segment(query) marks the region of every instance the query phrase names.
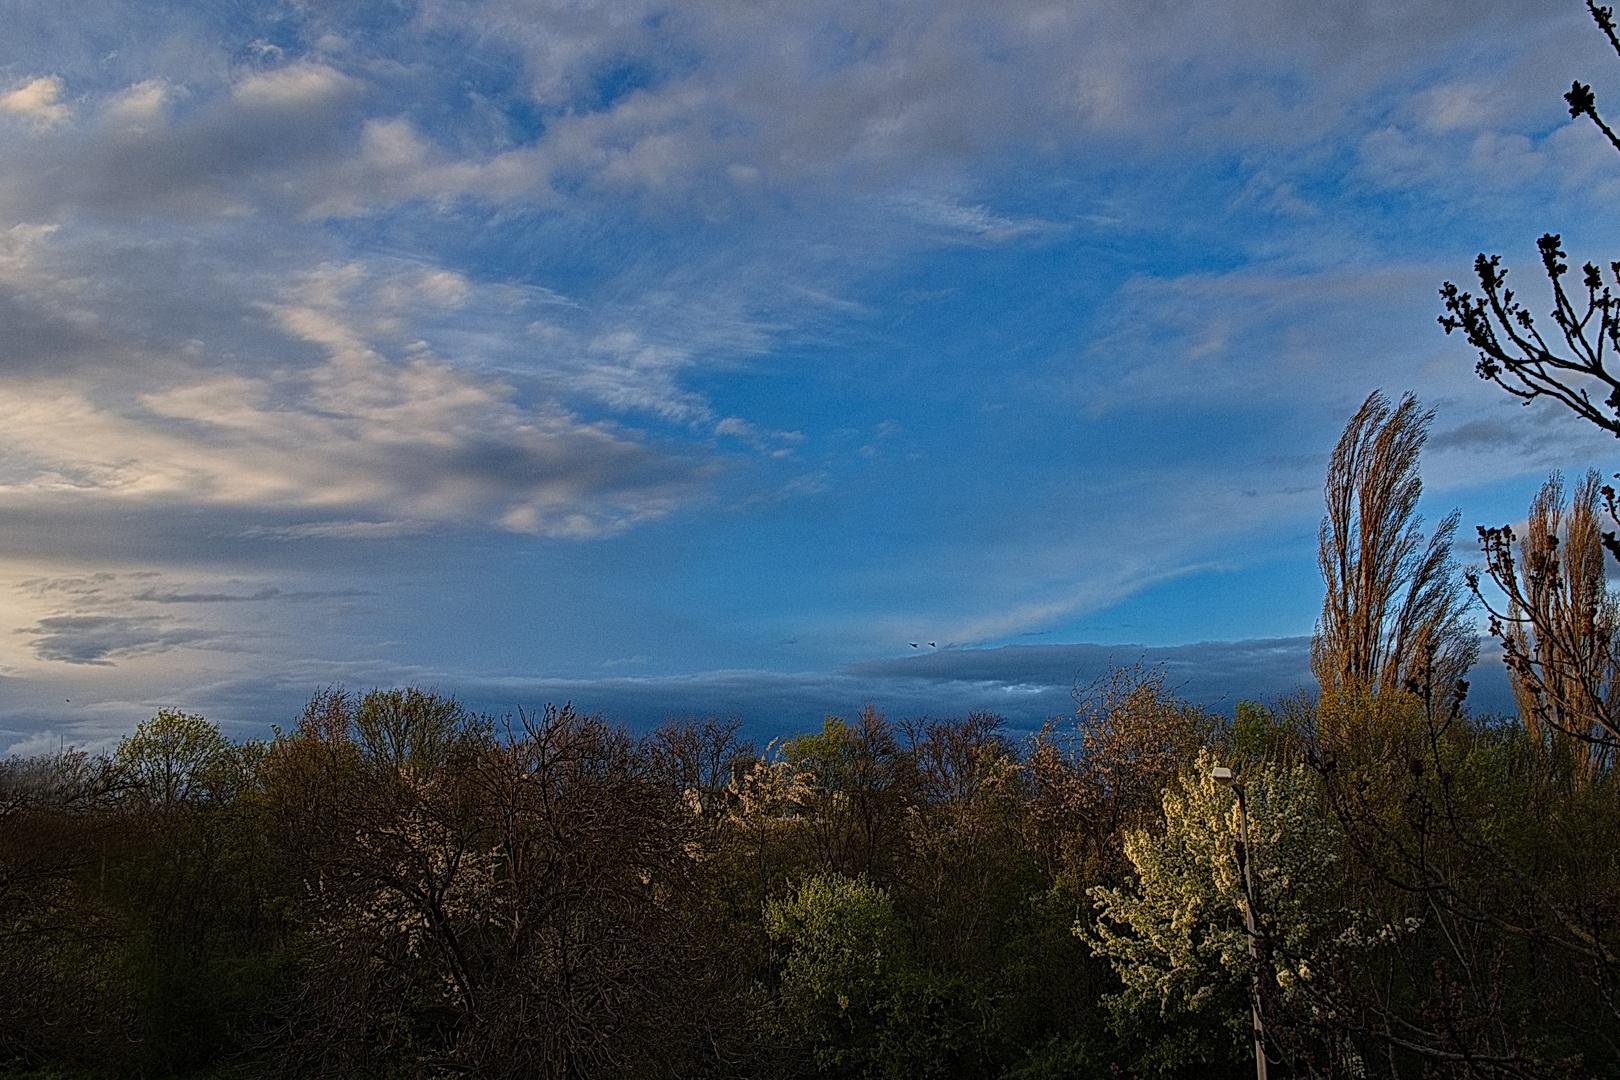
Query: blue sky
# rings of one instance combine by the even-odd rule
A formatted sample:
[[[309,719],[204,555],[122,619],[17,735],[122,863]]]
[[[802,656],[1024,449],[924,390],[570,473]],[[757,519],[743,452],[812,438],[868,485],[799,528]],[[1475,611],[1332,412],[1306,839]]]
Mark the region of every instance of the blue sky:
[[[1424,467],[1431,520],[1458,506],[1470,526],[1516,520],[1549,468],[1612,467],[1613,442],[1554,411],[1520,407],[1474,377],[1467,347],[1437,329],[1439,282],[1465,279],[1477,251],[1501,252],[1532,295],[1535,237],[1561,231],[1577,260],[1619,254],[1620,159],[1559,98],[1575,77],[1620,101],[1620,67],[1578,3],[1216,0],[1170,4],[831,0],[135,3],[8,3],[0,56],[0,622],[0,750],[105,743],[161,706],[202,712],[242,735],[288,720],[315,689],[417,683],[496,711],[565,699],[639,725],[687,711],[738,715],[761,735],[801,728],[870,700],[897,716],[996,707],[1021,727],[1070,708],[1069,691],[1113,662],[1160,661],[1187,695],[1213,703],[1285,693],[1309,679],[1305,648],[1321,602],[1314,558],[1322,469],[1343,422],[1370,390],[1415,391],[1438,413]],[[1481,672],[1482,700],[1501,704],[1500,673]]]

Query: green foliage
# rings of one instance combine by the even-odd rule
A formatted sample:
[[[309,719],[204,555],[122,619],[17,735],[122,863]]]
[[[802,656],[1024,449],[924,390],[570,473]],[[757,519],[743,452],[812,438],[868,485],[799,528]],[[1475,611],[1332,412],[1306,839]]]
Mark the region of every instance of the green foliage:
[[[867,745],[860,731],[840,717],[829,715],[824,718],[822,731],[798,735],[784,741],[781,748],[782,759],[812,786],[829,793],[842,791],[851,786],[864,765],[869,768],[875,756],[873,748]]]
[[[1003,1080],[1111,1080],[1119,1074],[1111,1059],[1111,1046],[1095,1036],[1055,1037],[1040,1047],[1028,1050],[1023,1058],[1001,1075]]]
[[[1290,717],[1280,710],[1271,708],[1260,702],[1241,700],[1235,704],[1233,719],[1227,733],[1227,749],[1234,760],[1240,762],[1279,762],[1288,756],[1296,734],[1295,726]],[[1289,702],[1297,707],[1299,702]]]
[[[786,740],[781,744],[777,763],[784,777],[792,777],[786,795],[799,824],[795,832],[816,871],[868,876],[882,884],[888,884],[890,870],[904,843],[901,827],[911,794],[907,762],[899,747],[892,725],[870,705],[852,723],[835,716],[826,716],[822,731]]]
[[[782,967],[783,988],[794,1017],[807,1036],[817,1068],[826,1076],[876,1078],[983,1076],[985,1010],[966,980],[932,975],[918,965],[889,895],[864,879],[827,875],[809,878],[787,898],[766,905],[766,932],[789,949]]]
[[[770,902],[765,909],[765,927],[773,939],[791,945],[782,973],[784,987],[808,1009],[829,1012],[841,1023],[871,1014],[897,976],[915,966],[889,895],[865,880],[829,875],[809,878],[786,899]]]
[[[1318,1003],[1350,1037],[1404,1024],[1402,1045],[1389,1054],[1405,1071],[1474,1076],[1456,1062],[1458,1054],[1520,1063],[1500,1076],[1620,1075],[1613,1037],[1620,969],[1620,873],[1613,838],[1620,826],[1620,788],[1612,771],[1593,772],[1518,723],[1478,723],[1434,713],[1409,694],[1335,703],[1320,760],[1326,796],[1356,858],[1346,900],[1362,917],[1332,979],[1317,980]]]
[[[166,807],[214,795],[225,795],[233,776],[228,761],[232,748],[216,727],[201,716],[163,709],[154,719],[141,723],[133,734],[120,741],[112,759],[124,771],[131,786],[146,799]]]
[[[412,688],[401,690],[375,690],[364,695],[353,712],[353,736],[364,760],[371,766],[427,778],[458,756],[474,753],[486,744],[491,730],[487,720],[468,714],[455,699]]]

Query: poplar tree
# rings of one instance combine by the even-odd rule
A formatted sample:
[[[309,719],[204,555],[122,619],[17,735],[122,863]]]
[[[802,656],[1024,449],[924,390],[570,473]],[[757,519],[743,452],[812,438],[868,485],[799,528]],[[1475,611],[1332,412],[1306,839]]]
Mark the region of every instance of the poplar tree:
[[[1562,478],[1555,472],[1532,501],[1522,539],[1508,526],[1480,530],[1488,574],[1507,598],[1501,610],[1487,603],[1493,635],[1501,641],[1520,715],[1527,728],[1541,740],[1568,744],[1587,772],[1607,765],[1620,741],[1620,701],[1613,692],[1620,673],[1615,642],[1620,616],[1606,583],[1599,511],[1600,475],[1592,469],[1576,486],[1567,503]]]
[[[1332,455],[1325,485],[1326,513],[1319,532],[1319,563],[1326,586],[1322,617],[1312,643],[1312,666],[1325,698],[1336,699],[1391,690],[1413,692],[1431,705],[1459,702],[1467,687],[1462,678],[1477,656],[1477,641],[1463,619],[1470,602],[1450,551],[1460,515],[1454,512],[1442,520],[1425,543],[1417,510],[1422,488],[1417,464],[1434,412],[1424,412],[1410,392],[1393,409],[1380,391],[1371,393],[1348,423]]]

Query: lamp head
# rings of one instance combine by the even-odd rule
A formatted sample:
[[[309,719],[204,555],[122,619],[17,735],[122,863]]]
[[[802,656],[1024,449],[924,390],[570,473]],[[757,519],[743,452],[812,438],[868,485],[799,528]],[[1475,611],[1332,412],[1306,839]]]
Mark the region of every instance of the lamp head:
[[[1212,778],[1220,785],[1224,787],[1229,787],[1233,785],[1235,779],[1233,771],[1229,767],[1221,766],[1215,766],[1211,772]]]

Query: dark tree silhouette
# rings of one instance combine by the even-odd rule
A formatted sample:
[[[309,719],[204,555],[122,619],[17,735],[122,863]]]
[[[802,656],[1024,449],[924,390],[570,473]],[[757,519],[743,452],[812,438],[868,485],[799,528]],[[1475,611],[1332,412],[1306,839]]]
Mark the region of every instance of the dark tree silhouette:
[[[1552,287],[1554,306],[1550,316],[1558,331],[1548,334],[1507,284],[1500,256],[1480,254],[1473,265],[1480,289],[1478,297],[1447,281],[1440,290],[1447,313],[1438,319],[1448,334],[1459,330],[1478,351],[1477,374],[1526,402],[1545,397],[1559,402],[1585,420],[1620,438],[1620,373],[1610,368],[1620,347],[1620,298],[1611,290],[1620,284],[1620,260],[1608,264],[1608,281],[1596,263],[1585,263],[1579,286],[1571,288],[1564,281],[1570,269],[1560,235],[1548,233],[1537,240],[1544,271]],[[1618,151],[1620,138],[1599,113],[1591,86],[1576,81],[1564,96],[1572,118],[1587,116]],[[1618,56],[1620,44],[1612,9],[1587,0],[1587,7]]]

